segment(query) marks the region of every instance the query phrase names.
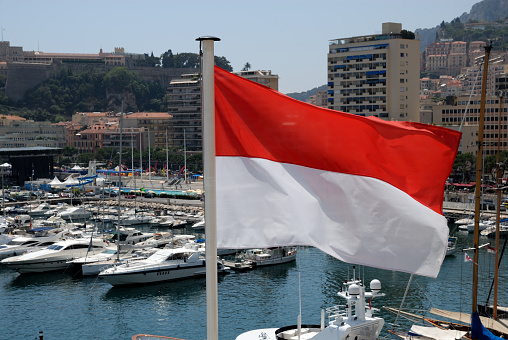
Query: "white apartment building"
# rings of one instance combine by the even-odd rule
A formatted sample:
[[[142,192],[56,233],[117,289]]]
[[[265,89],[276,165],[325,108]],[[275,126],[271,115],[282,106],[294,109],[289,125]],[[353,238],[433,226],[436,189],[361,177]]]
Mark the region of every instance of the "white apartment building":
[[[374,116],[389,120],[406,121],[418,121],[419,113],[420,61],[420,40],[412,38],[402,32],[402,23],[382,23],[382,34],[344,38],[331,40],[329,44],[328,63],[328,108],[340,111],[366,116]]]
[[[16,121],[6,125],[0,125],[0,148],[16,148],[41,147],[62,148],[66,146],[65,128],[47,121],[41,122],[29,121]]]

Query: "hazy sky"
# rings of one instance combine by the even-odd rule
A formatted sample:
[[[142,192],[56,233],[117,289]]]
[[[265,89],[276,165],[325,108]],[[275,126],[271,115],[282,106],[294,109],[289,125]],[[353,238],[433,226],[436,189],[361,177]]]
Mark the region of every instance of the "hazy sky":
[[[227,57],[235,71],[239,71],[248,61],[254,69],[270,70],[279,76],[279,91],[284,93],[305,91],[326,83],[328,41],[332,39],[379,33],[383,22],[399,22],[406,30],[435,27],[443,21],[448,22],[466,12],[479,0],[428,0],[424,1],[400,0],[370,0],[360,1],[318,0],[308,1],[292,0],[253,0],[249,1],[233,0],[164,0],[138,1],[128,0],[119,1],[107,0],[49,0],[45,1],[19,0],[0,0],[0,25],[3,29],[3,40],[10,41],[11,46],[22,46],[24,50],[39,50],[44,52],[97,53],[102,48],[104,52],[113,52],[115,47],[124,47],[126,52],[139,53],[153,53],[158,56],[170,48],[174,54],[185,52],[199,53],[199,42],[194,41],[197,37],[211,35],[222,39],[215,44],[215,55]]]

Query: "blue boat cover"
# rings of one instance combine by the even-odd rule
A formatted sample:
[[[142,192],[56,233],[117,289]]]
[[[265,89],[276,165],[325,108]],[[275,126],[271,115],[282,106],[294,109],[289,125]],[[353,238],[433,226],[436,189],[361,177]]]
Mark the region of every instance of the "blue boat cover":
[[[499,340],[504,339],[493,334],[482,325],[481,321],[477,312],[476,312],[472,314],[471,329],[471,338],[473,339],[486,340]]]
[[[50,230],[54,228],[52,227],[38,227],[40,228],[35,228],[27,230],[29,232],[37,232],[41,231]]]

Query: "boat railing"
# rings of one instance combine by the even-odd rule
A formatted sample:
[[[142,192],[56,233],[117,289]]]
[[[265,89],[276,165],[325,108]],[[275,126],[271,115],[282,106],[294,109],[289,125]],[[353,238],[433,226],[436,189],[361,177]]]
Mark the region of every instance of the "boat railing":
[[[328,315],[328,318],[329,324],[341,324],[343,320],[343,318],[347,316],[345,309],[346,305],[334,305],[336,306],[327,307],[325,310]]]

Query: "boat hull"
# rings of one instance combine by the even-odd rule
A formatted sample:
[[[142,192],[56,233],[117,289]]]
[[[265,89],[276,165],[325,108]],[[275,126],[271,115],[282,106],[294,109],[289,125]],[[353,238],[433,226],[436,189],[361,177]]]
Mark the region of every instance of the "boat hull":
[[[187,265],[183,264],[181,265],[168,267],[166,268],[162,267],[154,269],[138,270],[132,272],[108,273],[103,273],[99,274],[105,281],[114,286],[127,285],[137,285],[155,283],[177,280],[198,276],[202,276],[206,274],[206,270],[204,261],[197,265]]]
[[[44,272],[64,270],[71,266],[66,262],[70,260],[66,258],[56,258],[54,259],[50,259],[33,262],[17,263],[7,264],[7,266],[17,271],[22,274],[31,273],[40,273]]]

